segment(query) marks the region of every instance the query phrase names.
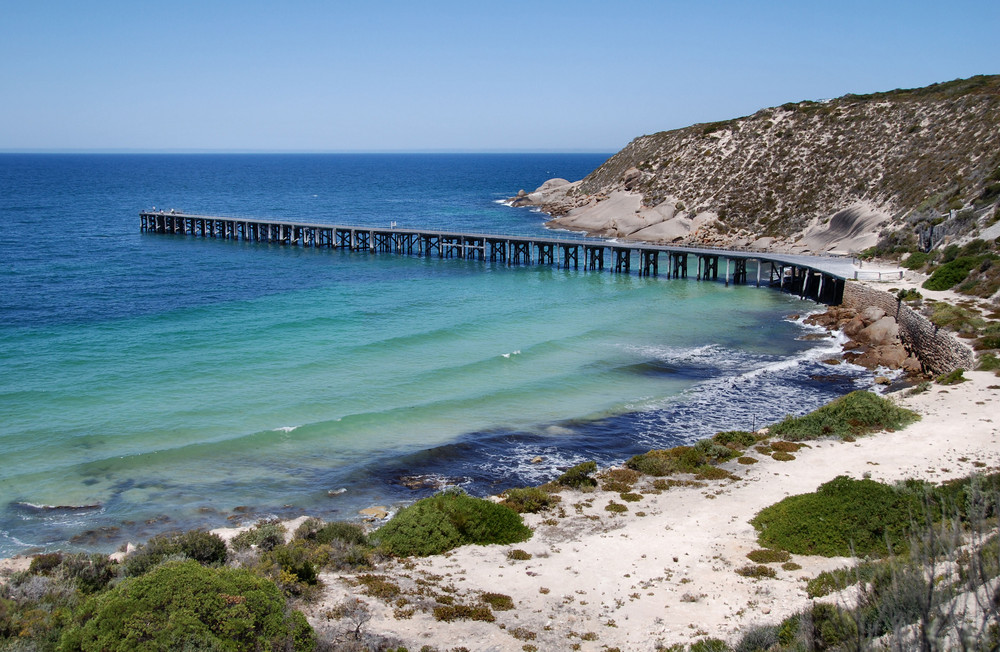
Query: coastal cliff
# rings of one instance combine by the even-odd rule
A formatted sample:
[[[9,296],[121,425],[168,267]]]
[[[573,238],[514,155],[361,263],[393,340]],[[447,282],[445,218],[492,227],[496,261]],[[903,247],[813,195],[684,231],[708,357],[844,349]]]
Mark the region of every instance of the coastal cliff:
[[[817,253],[855,253],[874,246],[882,236],[922,220],[940,223],[942,213],[965,210],[992,217],[1000,191],[1000,78],[994,75],[936,84],[924,88],[839,97],[831,100],[794,102],[763,109],[750,116],[640,136],[581,181],[550,180],[535,191],[512,198],[513,206],[533,205],[552,216],[550,227],[653,242],[732,246]]]

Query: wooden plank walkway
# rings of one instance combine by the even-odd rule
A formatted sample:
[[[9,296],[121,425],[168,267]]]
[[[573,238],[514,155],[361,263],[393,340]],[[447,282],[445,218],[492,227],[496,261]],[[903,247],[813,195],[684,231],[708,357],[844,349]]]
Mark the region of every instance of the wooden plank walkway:
[[[720,280],[721,260],[725,261],[722,279],[725,283],[765,285],[782,289],[830,305],[841,304],[845,280],[853,273],[853,267],[844,259],[677,246],[552,234],[534,236],[454,232],[426,229],[386,228],[238,217],[223,217],[160,211],[142,211],[140,215],[140,227],[143,232],[274,243],[292,246],[337,248],[346,250],[486,261],[512,266],[542,265],[599,271],[606,269],[618,273],[630,273],[633,269],[642,276],[659,276],[662,256],[666,278],[695,278],[699,280]],[[748,263],[753,263],[754,278],[748,274]]]

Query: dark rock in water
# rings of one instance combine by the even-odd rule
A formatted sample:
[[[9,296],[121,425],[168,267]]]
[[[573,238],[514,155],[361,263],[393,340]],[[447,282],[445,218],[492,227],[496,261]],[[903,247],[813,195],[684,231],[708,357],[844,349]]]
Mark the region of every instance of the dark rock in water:
[[[833,336],[828,333],[810,333],[805,335],[795,338],[800,341],[815,341],[829,339]]]
[[[15,502],[11,504],[17,508],[28,511],[41,512],[53,512],[57,511],[70,512],[96,510],[103,508],[101,503],[78,505],[39,505],[26,502]]]
[[[834,358],[830,358],[822,361],[825,365],[826,364],[833,366],[841,364],[842,361],[838,359]]]
[[[399,484],[412,490],[431,489],[442,489],[446,487],[462,484],[469,481],[469,478],[459,477],[448,477],[431,474],[414,475],[401,476],[396,480]]]
[[[116,526],[107,526],[85,531],[70,538],[70,543],[78,545],[93,545],[116,538],[121,529]]]

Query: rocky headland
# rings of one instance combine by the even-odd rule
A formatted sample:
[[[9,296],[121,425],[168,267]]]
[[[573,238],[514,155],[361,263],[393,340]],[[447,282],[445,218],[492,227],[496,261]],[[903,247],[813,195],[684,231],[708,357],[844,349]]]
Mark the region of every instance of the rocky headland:
[[[750,116],[639,136],[583,180],[551,179],[532,192],[522,191],[510,200],[514,206],[535,206],[552,216],[549,226],[603,236],[661,243],[740,247],[808,253],[855,253],[876,245],[880,237],[901,228],[935,226],[939,238],[964,227],[943,225],[942,214],[969,208],[978,217],[996,201],[1000,146],[1000,76],[980,76],[921,88],[791,103],[764,109]]]

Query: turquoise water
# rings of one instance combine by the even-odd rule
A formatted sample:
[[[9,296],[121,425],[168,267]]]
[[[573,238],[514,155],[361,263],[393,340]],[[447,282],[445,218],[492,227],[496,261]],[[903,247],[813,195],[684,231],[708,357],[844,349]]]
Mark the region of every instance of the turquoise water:
[[[3,322],[0,331],[0,437],[5,462],[0,473],[0,553],[48,547],[108,547],[170,528],[219,525],[266,515],[348,517],[372,503],[397,504],[425,495],[438,483],[458,484],[480,494],[550,478],[566,465],[589,458],[610,464],[652,446],[675,445],[725,428],[758,426],[789,412],[801,413],[864,382],[849,367],[832,376],[818,362],[832,346],[799,340],[805,328],[786,316],[812,305],[768,289],[536,267],[512,268],[472,261],[425,259],[138,233],[138,210],[162,199],[150,196],[179,185],[186,210],[265,214],[261,207],[234,206],[242,191],[298,207],[308,219],[324,220],[323,210],[308,214],[313,194],[300,187],[303,161],[278,157],[216,159],[153,157],[125,167],[121,158],[58,159],[0,157],[5,185],[20,175],[20,196],[3,200]],[[583,155],[550,161],[497,157],[376,160],[393,187],[359,202],[375,206],[394,199],[420,207],[411,217],[464,228],[477,220],[485,231],[539,230],[542,216],[496,203],[503,196],[541,183],[561,163],[573,179],[594,162]],[[357,159],[309,160],[337,185],[356,171]],[[66,189],[67,166],[72,176],[94,177],[67,206],[45,202]],[[412,169],[439,166],[438,182]],[[414,199],[421,196],[439,197],[436,210]],[[407,487],[409,476],[420,476],[418,491]],[[83,237],[59,232],[69,222]]]

